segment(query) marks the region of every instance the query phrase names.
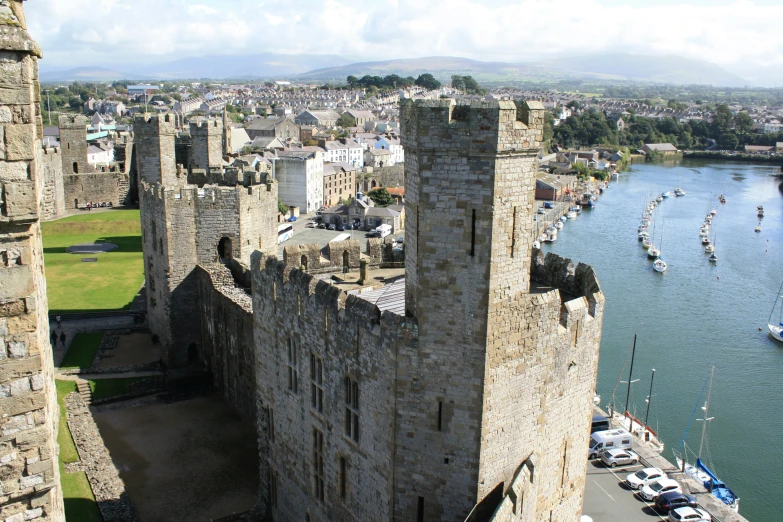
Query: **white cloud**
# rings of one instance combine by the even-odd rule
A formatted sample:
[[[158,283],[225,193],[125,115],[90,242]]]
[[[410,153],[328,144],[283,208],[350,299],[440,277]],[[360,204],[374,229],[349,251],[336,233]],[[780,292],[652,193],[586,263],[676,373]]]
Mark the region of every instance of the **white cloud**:
[[[783,65],[783,34],[774,21],[783,19],[783,5],[761,5],[750,0],[738,0],[726,5],[671,4],[667,6],[602,4],[601,0],[524,0],[513,2],[470,0],[390,0],[385,2],[346,0],[264,0],[202,0],[196,5],[183,0],[37,0],[26,5],[30,31],[44,49],[49,66],[110,65],[112,60],[139,62],[205,54],[270,52],[332,54],[372,60],[436,55],[452,55],[492,61],[527,61],[556,56],[601,52],[623,52],[678,55],[703,59],[732,68],[748,70],[755,66]]]

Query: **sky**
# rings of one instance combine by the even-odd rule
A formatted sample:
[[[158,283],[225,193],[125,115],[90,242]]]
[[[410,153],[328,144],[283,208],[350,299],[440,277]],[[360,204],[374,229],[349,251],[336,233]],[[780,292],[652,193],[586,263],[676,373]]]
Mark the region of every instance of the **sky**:
[[[756,84],[783,84],[783,0],[646,0],[438,0],[192,0],[34,0],[25,3],[29,31],[45,51],[43,66],[51,70],[83,66],[107,66],[119,69],[121,64],[142,64],[210,54],[297,53],[340,55],[352,61],[378,60],[443,55],[493,61],[521,62],[594,53],[670,54],[710,61]]]

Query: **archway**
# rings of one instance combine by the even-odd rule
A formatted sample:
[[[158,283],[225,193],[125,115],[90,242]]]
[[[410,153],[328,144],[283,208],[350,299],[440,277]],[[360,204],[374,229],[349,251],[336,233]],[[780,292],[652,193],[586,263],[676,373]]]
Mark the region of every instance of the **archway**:
[[[232,258],[232,246],[231,239],[227,237],[224,237],[219,240],[217,251],[218,249],[218,254],[220,262],[226,262]]]
[[[343,267],[347,269],[350,268],[350,255],[348,250],[344,250],[342,255],[343,259]]]
[[[308,263],[308,259],[306,255],[302,255],[301,258],[300,268],[304,271],[307,271]]]

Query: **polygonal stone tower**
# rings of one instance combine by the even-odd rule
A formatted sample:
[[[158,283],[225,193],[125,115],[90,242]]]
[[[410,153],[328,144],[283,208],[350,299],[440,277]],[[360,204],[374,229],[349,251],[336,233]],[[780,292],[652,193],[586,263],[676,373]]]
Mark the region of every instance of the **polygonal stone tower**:
[[[536,155],[543,139],[543,106],[536,102],[436,100],[401,103],[402,138],[406,153],[406,314],[418,327],[418,343],[399,352],[410,371],[398,374],[395,520],[464,520],[475,504],[514,494],[516,520],[576,520],[581,509],[592,392],[595,382],[603,298],[591,268],[552,261],[551,269],[532,251]],[[557,289],[567,287],[570,300],[566,302]]]
[[[189,127],[192,140],[192,161],[190,167],[196,169],[200,169],[219,168],[222,164],[224,133],[223,121],[216,119],[208,119],[195,122],[190,122]]]
[[[0,6],[0,137],[0,299],[0,520],[44,520],[64,521],[63,503],[59,480],[56,437],[59,415],[56,399],[52,353],[49,336],[48,307],[39,221],[43,211],[44,176],[41,167],[43,150],[41,145],[42,129],[37,59],[42,56],[38,46],[28,35],[21,1],[1,0]]]
[[[87,162],[87,118],[81,115],[66,115],[64,114],[59,116],[58,120],[63,168],[64,174],[75,174],[86,173],[92,171],[92,167]]]

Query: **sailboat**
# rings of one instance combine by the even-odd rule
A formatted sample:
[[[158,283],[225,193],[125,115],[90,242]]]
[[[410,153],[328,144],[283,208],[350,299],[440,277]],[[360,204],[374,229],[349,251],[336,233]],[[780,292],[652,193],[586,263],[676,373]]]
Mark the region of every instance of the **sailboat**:
[[[709,411],[711,391],[714,374],[714,364],[710,372],[707,398],[703,407],[704,418],[699,420],[704,421],[698,455],[695,465],[689,464],[686,459],[687,446],[685,444],[685,437],[696,410],[693,413],[680,445],[683,450],[682,454],[674,451],[675,457],[678,467],[691,477],[703,484],[707,491],[737,512],[739,508],[739,499],[733,491],[722,481],[716,475],[701,459],[707,431],[707,423],[714,419],[708,416]]]
[[[768,323],[768,327],[773,338],[780,342],[783,342],[783,302],[781,303],[781,308],[779,317],[777,319],[777,324],[773,324],[773,316],[779,299],[783,301],[783,285],[782,283],[778,292]]]
[[[717,263],[718,259],[718,258],[715,251],[716,247],[717,235],[715,237],[714,244],[712,245],[708,245],[708,247],[712,247],[709,258],[709,262],[713,263]]]
[[[653,268],[656,272],[663,273],[667,270],[667,265],[665,261],[660,257],[662,252],[662,242],[664,222],[662,222],[661,238],[660,243],[660,249],[658,253],[658,257],[653,263]],[[648,250],[648,255],[653,248]]]

